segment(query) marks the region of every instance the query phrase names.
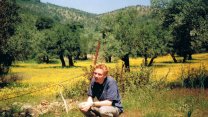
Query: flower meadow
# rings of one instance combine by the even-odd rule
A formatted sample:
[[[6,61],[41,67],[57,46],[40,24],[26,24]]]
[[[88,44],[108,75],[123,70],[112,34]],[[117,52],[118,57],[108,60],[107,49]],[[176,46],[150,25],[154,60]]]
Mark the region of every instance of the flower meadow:
[[[85,61],[76,61],[74,67],[70,67],[62,68],[60,63],[52,64],[40,64],[29,62],[17,62],[11,67],[10,75],[17,75],[18,79],[16,82],[11,82],[6,86],[0,89],[0,105],[6,105],[15,102],[31,103],[33,104],[37,103],[41,100],[47,99],[48,100],[57,100],[57,97],[59,97],[59,92],[63,92],[67,90],[74,89],[79,82],[83,82],[89,83],[89,81],[84,75],[83,67],[89,69],[93,62],[90,60]],[[172,59],[169,55],[156,58],[154,64],[152,72],[153,76],[151,80],[157,81],[164,77],[166,82],[173,82],[179,80],[179,75],[182,70],[181,69],[192,67],[198,67],[203,64],[208,71],[208,53],[203,54],[199,54],[193,55],[193,60],[187,63],[173,63]],[[130,60],[131,72],[137,72],[142,63],[143,58],[131,58]],[[122,67],[122,61],[118,60],[111,63],[106,63],[109,68],[113,69],[116,67]],[[181,58],[176,58],[179,59]]]

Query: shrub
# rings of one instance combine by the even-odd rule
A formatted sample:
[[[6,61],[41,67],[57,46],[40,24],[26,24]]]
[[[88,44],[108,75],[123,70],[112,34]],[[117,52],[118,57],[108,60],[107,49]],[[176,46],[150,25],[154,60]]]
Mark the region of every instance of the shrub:
[[[110,68],[110,73],[109,73],[117,82],[122,93],[123,92],[134,91],[134,90],[142,87],[150,83],[150,78],[151,78],[153,74],[152,75],[153,71],[153,68],[149,67],[142,66],[135,70],[136,71],[128,72],[124,72],[126,71],[122,68],[119,68],[118,65],[115,68],[111,69]]]
[[[181,86],[183,87],[190,88],[208,88],[208,69],[207,71],[205,65],[201,64],[203,65],[201,65],[197,68],[190,67],[190,66],[186,69],[187,68],[182,68],[181,71],[179,78],[179,79],[183,79],[182,80]],[[174,85],[178,87],[181,85],[178,83],[172,83],[172,85],[174,88],[173,84]]]
[[[64,91],[64,97],[71,98],[83,96],[85,96],[88,88],[89,82],[88,84],[87,80],[81,80],[79,81],[69,88],[64,88],[64,89],[63,93]]]
[[[22,79],[19,75],[15,74],[12,74],[8,75],[4,75],[0,76],[0,88],[11,85],[15,84],[17,81]]]
[[[84,74],[85,78],[89,79],[90,81],[93,76],[94,68],[93,66],[90,66],[89,69],[87,67],[83,67],[82,69],[84,72]]]

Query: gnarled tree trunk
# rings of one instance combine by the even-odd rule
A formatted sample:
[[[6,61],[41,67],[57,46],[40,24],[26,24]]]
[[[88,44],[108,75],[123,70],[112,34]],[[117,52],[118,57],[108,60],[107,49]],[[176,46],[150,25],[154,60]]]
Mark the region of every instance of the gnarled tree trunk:
[[[153,64],[154,59],[158,57],[157,56],[153,56],[155,57],[152,57],[148,65],[148,66],[152,66]]]
[[[69,66],[74,66],[73,60],[71,55],[68,55]]]
[[[171,56],[175,64],[176,62],[177,64],[177,59],[176,59],[174,54],[176,53],[170,53]]]
[[[66,67],[66,64],[65,63],[63,54],[60,54],[59,57],[61,61],[62,65],[62,67]]]

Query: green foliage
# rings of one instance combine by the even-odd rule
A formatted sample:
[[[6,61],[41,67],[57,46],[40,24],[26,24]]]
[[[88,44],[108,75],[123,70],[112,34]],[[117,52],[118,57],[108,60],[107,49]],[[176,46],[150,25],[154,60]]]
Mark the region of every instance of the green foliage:
[[[115,23],[116,25],[114,17],[110,15],[105,15],[100,18],[100,25],[97,26],[95,31],[99,31],[95,33],[99,33],[99,37],[96,37],[97,39],[94,39],[94,43],[98,41],[97,40],[101,43],[101,48],[100,46],[99,54],[101,61],[105,60],[107,62],[111,62],[111,58],[114,57],[120,57],[121,55],[121,50],[120,52],[121,48],[120,44],[121,45],[120,41],[115,38],[113,34],[113,27]],[[95,48],[96,50],[97,43],[95,44],[92,44],[94,45],[90,47],[91,51],[96,51]]]
[[[151,11],[151,9],[147,7],[147,8],[140,6],[135,6],[137,7],[132,7],[128,8],[118,11],[111,16],[107,14],[107,17],[103,16],[102,19],[105,22],[101,25],[100,29],[106,40],[110,37],[112,33],[116,41],[114,41],[110,40],[111,43],[105,43],[102,45],[111,45],[118,48],[111,50],[111,48],[104,47],[106,48],[106,52],[104,52],[104,55],[109,56],[111,52],[112,53],[118,57],[122,58],[122,59],[128,67],[128,56],[130,55],[137,56],[141,56],[145,58],[145,59],[149,58],[153,58],[149,65],[152,65],[152,60],[158,56],[163,55],[167,53],[168,49],[167,45],[171,38],[169,32],[162,29],[160,20],[156,13]],[[107,32],[109,31],[110,33]]]
[[[53,19],[46,17],[42,17],[38,19],[37,19],[36,23],[35,27],[36,26],[38,30],[49,29],[52,27],[54,22]]]
[[[68,56],[69,62],[69,66],[73,66],[72,57],[77,55],[80,49],[79,45],[78,41],[79,43],[80,37],[80,28],[82,28],[82,25],[74,23],[75,24],[71,23],[73,24],[63,25],[56,26],[54,32],[55,34],[53,38],[55,38],[55,49],[54,49],[57,55],[60,56]],[[63,64],[62,65],[63,67]]]
[[[163,20],[163,27],[170,30],[173,36],[173,40],[171,45],[170,48],[173,48],[173,52],[176,53],[184,58],[183,62],[185,62],[187,58],[187,56],[192,54],[198,52],[202,51],[204,47],[206,48],[203,43],[203,41],[208,39],[202,36],[206,34],[200,31],[202,29],[206,31],[206,25],[202,27],[207,20],[207,13],[208,9],[207,5],[208,5],[207,1],[201,0],[190,0],[192,1],[186,0],[173,0],[161,7]],[[159,0],[159,2],[157,3],[159,3],[163,0]]]
[[[151,58],[152,60],[159,56],[167,54],[168,48],[168,43],[170,40],[170,36],[168,31],[163,30],[161,26],[159,25],[161,24],[158,17],[154,16],[154,15],[153,11],[152,14],[148,16],[146,16],[140,19],[139,22],[141,22],[138,26],[138,33],[137,31],[138,38],[134,41],[133,45],[137,48],[134,50],[134,52],[137,56],[141,56],[143,57],[145,61],[144,65],[147,66],[147,58]],[[148,66],[150,66],[152,65],[151,61]]]
[[[123,70],[117,66],[113,69],[110,69],[110,76],[112,76],[117,82],[121,92],[124,93],[131,92],[140,88],[144,87],[148,85],[151,85],[153,88],[153,85],[158,85],[151,82],[151,78],[153,77],[153,69],[149,67],[142,66],[136,69],[136,71],[132,72],[124,72],[124,70]]]
[[[124,11],[119,12],[115,18],[115,22],[117,22],[114,27],[114,32],[113,32],[115,36],[115,38],[121,42],[121,43],[120,47],[121,45],[120,56],[123,57],[125,55],[130,54],[133,48],[132,45],[133,40],[134,40],[136,35],[134,34],[136,30],[135,24],[136,24],[137,19],[138,15],[136,15],[138,11],[134,8]]]
[[[86,30],[85,30],[80,34],[80,38],[79,43],[81,53],[80,54],[79,59],[81,59],[86,60],[87,58],[87,54],[88,54],[92,53],[93,49],[91,45],[90,46],[90,42],[92,44],[93,41],[94,43],[93,39],[94,41],[93,37],[93,33]]]
[[[171,82],[167,84],[167,87],[170,87],[171,89],[178,88],[197,88],[195,89],[199,88],[204,89],[208,88],[208,71],[206,69],[205,65],[203,64],[201,65],[200,66],[195,68],[194,66],[194,68],[189,66],[190,67],[181,67],[181,72],[179,74],[179,78],[178,76],[179,81]]]
[[[208,88],[208,72],[205,67],[206,66],[202,65],[198,68],[188,68],[188,70],[186,71],[182,70],[185,72],[182,72],[181,77],[181,78],[183,81],[183,83],[182,83],[184,87],[189,88]]]
[[[170,4],[168,3],[172,0],[150,0],[151,2],[151,6],[154,8],[163,8],[168,4]]]
[[[64,28],[63,24],[64,25],[70,24],[71,25],[68,31],[70,30],[70,34],[68,33],[68,37],[73,38],[79,43],[79,39],[81,31],[80,29],[84,28],[84,24],[87,30],[91,30],[94,25],[97,22],[93,19],[92,18],[96,15],[73,9],[65,8],[50,4],[46,4],[42,3],[38,0],[17,0],[17,4],[19,5],[20,9],[20,16],[22,20],[22,22],[18,27],[17,31],[14,36],[10,43],[12,46],[11,50],[16,50],[18,51],[13,53],[15,53],[15,59],[20,60],[24,60],[35,59],[39,61],[40,62],[44,62],[49,63],[53,58],[57,58],[56,40],[57,41],[58,40],[56,37],[57,25],[62,25],[60,27]],[[64,53],[66,54],[68,50],[66,49]],[[80,51],[80,48],[77,48],[78,51]],[[74,51],[73,56],[75,53],[79,53]],[[44,30],[41,29],[46,29]]]
[[[19,26],[17,26],[16,32],[14,36],[10,38],[10,41],[9,39],[8,43],[10,46],[9,50],[10,50],[13,55],[14,55],[16,60],[23,60],[27,59],[33,54],[32,51],[33,49],[31,45],[33,44],[32,39],[33,38],[32,35],[32,31],[24,29],[23,27],[25,26],[21,25]]]
[[[21,6],[21,10],[24,14],[26,13],[30,13],[37,17],[49,17],[53,19],[55,21],[59,22],[64,23],[64,24],[69,22],[70,21],[79,21],[84,22],[85,25],[90,28],[95,25],[96,21],[92,18],[96,15],[82,11],[76,9],[63,7],[48,3],[46,4],[39,2],[37,1],[39,0],[30,0],[26,1],[22,0],[18,0],[17,3]],[[91,24],[93,25],[90,25]]]
[[[18,7],[15,2],[14,0],[1,0],[0,3],[1,4],[0,9],[0,17],[1,15],[0,22],[0,76],[1,76],[8,73],[9,69],[9,65],[10,67],[13,61],[14,61],[15,55],[11,54],[16,52],[9,51],[11,46],[8,42],[10,41],[11,36],[13,36],[15,32],[15,27],[18,22],[20,22],[20,20],[18,14]]]
[[[50,30],[47,29],[39,32],[40,36],[39,34],[40,37],[34,45],[36,45],[37,49],[36,47],[36,60],[40,63],[45,62],[43,63],[48,63],[50,62],[50,58],[52,58],[54,53],[55,45],[56,47],[56,41],[55,43],[56,39],[53,37],[55,37],[55,33]]]
[[[114,18],[112,22],[111,21],[107,20],[106,19],[106,24],[108,24],[106,28],[111,27],[111,24],[113,24],[112,33],[117,41],[116,42],[115,44],[119,45],[116,47],[119,47],[117,52],[115,53],[118,53],[118,57],[120,57],[124,62],[124,66],[125,64],[126,71],[130,71],[129,56],[131,53],[132,55],[132,51],[137,48],[137,47],[133,45],[133,44],[137,38],[137,34],[138,28],[137,26],[138,22],[138,17],[141,16],[141,15],[137,9],[137,7],[131,7],[131,8],[124,10],[122,10],[116,14],[114,15],[116,16],[111,18],[110,19]]]
[[[204,93],[203,91],[198,93],[192,90],[181,89],[177,90],[170,90],[162,89],[158,90],[151,87],[145,86],[131,92],[126,93],[123,97],[123,101],[122,102],[125,110],[124,114],[125,116],[125,112],[129,117],[132,113],[138,112],[142,113],[142,116],[149,117],[158,117],[156,116],[163,117],[182,116],[186,116],[190,115],[193,116],[197,116],[202,115],[203,112],[207,113],[206,108],[204,112],[203,102],[206,106],[207,105],[207,101],[204,97]],[[129,109],[131,111],[128,113]]]
[[[112,57],[119,57],[120,55],[121,46],[119,45],[121,45],[120,41],[116,40],[112,35],[108,35],[108,37],[105,37],[107,38],[101,40],[101,45],[103,46],[101,46],[99,55],[103,58],[104,58],[106,62],[111,62],[111,56]],[[110,58],[108,58],[109,56]]]
[[[80,81],[75,84],[69,88],[65,88],[63,92],[64,92],[65,97],[69,98],[73,98],[86,96],[86,95],[88,88],[89,83],[85,80],[81,80],[83,81]]]

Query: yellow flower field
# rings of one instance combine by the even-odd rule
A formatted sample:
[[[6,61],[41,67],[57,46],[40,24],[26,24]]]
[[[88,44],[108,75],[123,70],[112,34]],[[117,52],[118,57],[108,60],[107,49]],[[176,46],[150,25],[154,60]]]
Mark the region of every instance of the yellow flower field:
[[[193,60],[189,61],[186,62],[188,63],[173,63],[173,61],[170,55],[168,55],[156,58],[154,62],[153,71],[154,76],[154,80],[160,80],[160,78],[168,76],[167,77],[167,82],[169,82],[179,80],[178,77],[178,75],[181,71],[181,69],[193,68],[197,68],[201,66],[202,65],[204,65],[208,71],[208,54],[206,53],[202,53],[204,54],[197,54],[193,55]],[[137,59],[130,59],[130,62],[131,66],[137,66],[141,65],[142,61],[141,57],[140,59],[136,58]],[[182,58],[177,58],[177,60],[182,60]]]
[[[58,94],[60,90],[63,90],[63,88],[69,88],[81,80],[88,80],[82,76],[83,72],[84,74],[83,67],[87,67],[89,68],[92,63],[93,62],[89,60],[87,61],[78,61],[75,63],[75,67],[63,68],[62,69],[61,64],[45,64],[25,63],[19,62],[14,65],[11,69],[11,73],[18,74],[21,78],[22,79],[17,82],[19,82],[23,85],[20,86],[10,87],[0,89],[0,102],[4,101],[5,100],[10,101],[22,100],[26,101],[30,101],[30,99],[34,98],[34,100],[42,99],[46,97],[54,98]],[[178,75],[181,71],[182,68],[194,67],[198,67],[203,64],[205,65],[207,70],[208,70],[208,53],[203,53],[205,54],[199,54],[193,55],[193,61],[187,61],[189,62],[184,64],[180,63],[173,63],[172,59],[169,55],[161,57],[156,58],[155,61],[153,68],[154,79],[152,80],[160,80],[160,78],[165,77],[166,77],[167,74],[167,82],[178,80]],[[140,66],[142,62],[142,58],[131,58],[130,60],[131,70],[134,71]],[[121,61],[119,61],[119,64],[115,63],[106,63],[109,67],[113,68],[117,65],[121,66]]]

